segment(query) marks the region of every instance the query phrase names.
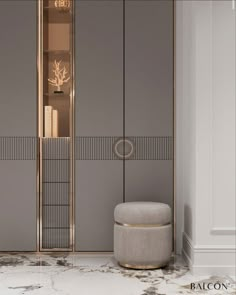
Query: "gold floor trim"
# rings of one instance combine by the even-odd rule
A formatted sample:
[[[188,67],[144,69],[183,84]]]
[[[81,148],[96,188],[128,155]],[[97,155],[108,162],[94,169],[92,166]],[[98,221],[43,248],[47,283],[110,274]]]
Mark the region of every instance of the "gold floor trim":
[[[162,227],[167,225],[171,225],[171,223],[161,224],[128,224],[116,222],[114,223],[121,226],[130,227],[149,227],[147,228],[152,227]]]
[[[156,265],[136,265],[119,262],[118,263],[119,265],[126,268],[132,269],[143,270],[152,269],[156,269],[161,268],[166,266],[168,264]]]

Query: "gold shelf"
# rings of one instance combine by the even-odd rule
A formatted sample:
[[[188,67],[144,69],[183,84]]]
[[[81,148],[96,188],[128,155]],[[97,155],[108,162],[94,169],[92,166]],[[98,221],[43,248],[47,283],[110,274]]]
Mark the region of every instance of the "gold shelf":
[[[58,59],[63,60],[63,61],[68,63],[68,61],[69,63],[71,58],[72,52],[68,50],[44,50],[43,52],[46,57],[47,55],[48,61],[52,62],[56,59]]]
[[[69,50],[44,50],[43,52],[47,54],[61,54],[70,55],[71,53],[71,51]]]
[[[48,10],[56,10],[61,13],[70,13],[71,15],[71,8],[67,9],[68,10],[63,10],[54,6],[44,6],[43,9]]]
[[[44,96],[55,97],[70,98],[70,94],[60,93],[45,93],[43,94]]]

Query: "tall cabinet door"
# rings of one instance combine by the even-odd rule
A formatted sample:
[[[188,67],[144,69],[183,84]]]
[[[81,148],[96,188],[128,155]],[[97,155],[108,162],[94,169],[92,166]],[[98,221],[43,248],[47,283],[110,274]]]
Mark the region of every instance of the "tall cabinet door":
[[[126,137],[132,141],[134,146],[134,152],[130,159],[125,162],[125,201],[155,201],[167,203],[172,207],[173,193],[173,138],[173,28],[173,0],[167,0],[159,1],[145,0],[131,1],[127,0],[125,6],[125,132]]]
[[[36,84],[36,31],[36,1],[21,0],[11,1],[0,1],[0,31],[1,49],[0,60],[1,68],[0,123],[0,251],[36,251],[36,163],[37,131],[36,127],[37,119],[36,113],[37,109]]]
[[[113,247],[113,213],[115,205],[123,201],[123,162],[116,159],[113,153],[113,146],[116,139],[122,136],[123,124],[123,9],[123,0],[112,1],[106,0],[83,1],[76,1],[75,15],[76,23],[75,27],[76,65],[76,149],[76,160],[75,181],[76,185],[75,208],[75,250],[80,251],[111,251]]]

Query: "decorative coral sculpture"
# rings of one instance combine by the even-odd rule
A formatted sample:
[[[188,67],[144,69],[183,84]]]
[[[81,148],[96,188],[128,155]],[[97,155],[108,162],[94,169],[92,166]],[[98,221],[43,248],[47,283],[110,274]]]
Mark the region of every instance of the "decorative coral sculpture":
[[[61,68],[61,63],[62,61],[57,62],[55,59],[53,66],[53,72],[55,76],[55,78],[49,78],[48,80],[51,85],[55,87],[57,87],[57,91],[55,91],[53,92],[59,93],[63,93],[63,91],[61,91],[61,86],[69,81],[70,77],[69,76],[66,78],[67,73],[68,73],[65,67]]]

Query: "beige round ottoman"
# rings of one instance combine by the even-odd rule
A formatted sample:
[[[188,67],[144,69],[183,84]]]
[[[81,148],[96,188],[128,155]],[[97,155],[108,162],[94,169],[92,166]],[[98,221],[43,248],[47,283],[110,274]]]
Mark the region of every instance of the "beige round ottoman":
[[[159,268],[169,263],[172,251],[172,236],[171,213],[171,209],[167,204],[152,202],[128,202],[117,205],[114,212],[114,217],[115,221],[114,228],[114,255],[119,264],[125,267],[137,269],[150,269]]]

